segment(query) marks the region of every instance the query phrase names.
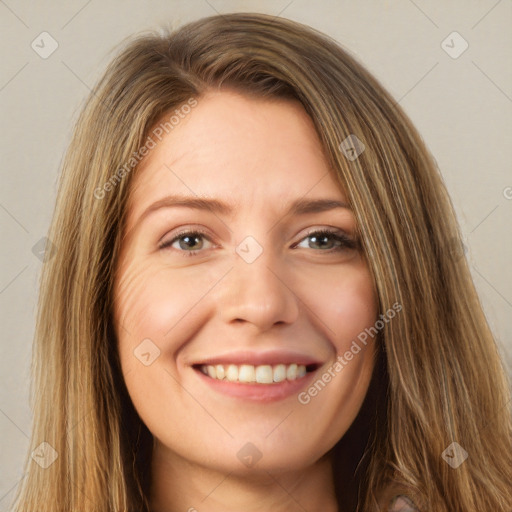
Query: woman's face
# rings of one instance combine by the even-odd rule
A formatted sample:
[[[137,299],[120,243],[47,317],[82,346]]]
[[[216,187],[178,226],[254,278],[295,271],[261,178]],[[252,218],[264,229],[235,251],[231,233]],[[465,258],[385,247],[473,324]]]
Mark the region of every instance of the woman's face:
[[[355,241],[355,218],[332,177],[312,122],[299,103],[288,101],[266,101],[225,91],[209,93],[153,148],[134,178],[115,286],[115,323],[123,375],[135,408],[155,439],[158,452],[171,462],[178,459],[228,472],[247,471],[253,468],[273,470],[301,468],[313,464],[341,438],[354,419],[366,394],[373,367],[374,346],[371,342],[356,352],[352,341],[377,319],[377,302],[371,274]]]

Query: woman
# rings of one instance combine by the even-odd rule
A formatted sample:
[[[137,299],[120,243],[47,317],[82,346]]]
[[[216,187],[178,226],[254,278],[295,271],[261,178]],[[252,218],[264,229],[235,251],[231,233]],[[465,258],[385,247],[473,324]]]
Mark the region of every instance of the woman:
[[[34,354],[35,422],[27,474],[18,496],[16,511],[96,510],[173,512],[179,510],[484,511],[512,510],[509,390],[494,340],[481,309],[465,259],[450,249],[461,238],[451,204],[434,162],[408,118],[377,81],[332,40],[300,24],[259,14],[234,14],[198,20],[166,36],[148,35],[135,40],[115,59],[91,95],[80,118],[64,165],[54,219],[48,236],[59,249],[44,268]]]

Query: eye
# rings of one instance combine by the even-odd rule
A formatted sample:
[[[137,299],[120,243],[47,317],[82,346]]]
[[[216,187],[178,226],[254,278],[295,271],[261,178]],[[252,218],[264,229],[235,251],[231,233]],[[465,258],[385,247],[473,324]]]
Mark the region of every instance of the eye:
[[[172,248],[179,251],[186,252],[188,256],[194,256],[204,248],[204,240],[209,240],[205,233],[199,230],[195,230],[191,231],[183,231],[175,236],[173,238],[159,244],[159,249]],[[173,247],[177,243],[179,247]]]
[[[334,252],[349,249],[354,249],[358,247],[358,245],[356,241],[348,236],[344,233],[338,230],[321,229],[310,232],[296,247],[301,247],[303,241],[311,240],[306,248],[312,248],[319,249],[324,252]]]
[[[338,230],[320,229],[311,232],[298,244],[294,247],[304,247],[302,244],[309,239],[309,243],[305,248],[321,249],[319,251],[330,253],[350,249],[354,249],[358,247],[358,243],[344,233]],[[204,240],[211,242],[206,234],[200,230],[192,230],[190,231],[182,231],[172,238],[159,244],[159,249],[165,249],[170,248],[184,253],[188,256],[196,256],[204,247]],[[178,247],[173,247],[176,243]]]

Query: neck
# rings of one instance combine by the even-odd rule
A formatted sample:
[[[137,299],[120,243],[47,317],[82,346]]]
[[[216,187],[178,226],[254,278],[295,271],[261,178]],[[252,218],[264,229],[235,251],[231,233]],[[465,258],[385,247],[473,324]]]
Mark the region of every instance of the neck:
[[[161,445],[153,451],[152,466],[152,480],[150,496],[151,512],[237,512],[241,510],[248,512],[271,510],[275,512],[318,512],[338,512],[330,457],[324,457],[311,466],[295,471],[274,473],[270,470],[253,470],[244,475],[234,471],[226,473],[192,463],[168,452]]]

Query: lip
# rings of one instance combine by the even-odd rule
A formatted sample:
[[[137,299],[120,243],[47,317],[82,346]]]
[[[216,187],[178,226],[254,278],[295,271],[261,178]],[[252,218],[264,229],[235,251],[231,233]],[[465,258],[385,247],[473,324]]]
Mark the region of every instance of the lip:
[[[239,365],[245,364],[257,366],[262,365],[272,365],[283,364],[287,365],[295,363],[299,365],[312,366],[312,365],[319,366],[324,363],[315,357],[301,353],[292,351],[279,351],[274,350],[270,351],[261,351],[257,352],[249,351],[226,352],[225,354],[218,354],[214,356],[202,358],[201,360],[193,361],[190,365],[196,367],[202,365],[230,364]]]
[[[230,397],[250,401],[267,403],[285,399],[293,395],[296,395],[310,383],[317,370],[310,371],[303,377],[290,381],[286,380],[281,382],[270,384],[242,383],[215,379],[208,376],[203,373],[198,369],[194,369],[201,381],[217,392]]]
[[[191,365],[201,382],[217,393],[233,398],[246,401],[265,403],[278,401],[297,395],[300,391],[308,386],[323,363],[311,356],[289,351],[271,351],[258,353],[246,351],[228,353],[227,354],[204,358],[200,361],[196,362]],[[294,380],[287,380],[270,384],[232,382],[212,378],[204,374],[199,368],[204,365],[229,364],[241,365],[246,364],[257,366],[262,365],[292,364],[294,363],[304,365],[309,369],[306,375]]]

